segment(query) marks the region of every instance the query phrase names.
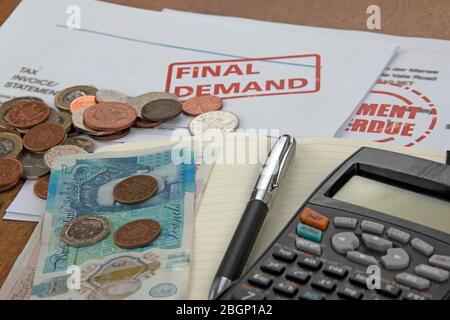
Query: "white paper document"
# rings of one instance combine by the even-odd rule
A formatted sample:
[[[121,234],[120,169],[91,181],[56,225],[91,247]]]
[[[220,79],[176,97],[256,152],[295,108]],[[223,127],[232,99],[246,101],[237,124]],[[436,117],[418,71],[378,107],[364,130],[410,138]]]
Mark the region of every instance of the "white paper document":
[[[230,17],[212,16],[165,9],[163,12],[169,15],[190,16],[209,21],[230,21],[244,25],[267,26],[281,30],[312,32],[318,35],[379,41],[400,45],[399,51],[379,79],[381,83],[374,86],[364,100],[353,112],[337,132],[335,136],[340,137],[369,140],[408,146],[417,146],[438,149],[450,149],[450,98],[448,88],[450,81],[450,41],[430,39],[393,36],[376,33],[319,28],[285,24]]]
[[[223,21],[206,21],[193,17],[175,16],[88,0],[24,0],[0,29],[0,42],[5,50],[0,50],[0,97],[2,101],[21,95],[37,95],[52,103],[55,92],[72,85],[90,84],[100,88],[115,89],[134,96],[149,91],[168,91],[176,93],[184,100],[196,95],[215,94],[224,98],[224,110],[234,112],[240,119],[240,127],[246,129],[280,129],[279,134],[288,133],[298,136],[332,136],[341,124],[361,101],[396,52],[396,44],[322,36],[307,30],[284,30],[263,26],[244,25]],[[66,22],[73,22],[74,16],[66,12],[75,6],[80,11],[80,28],[69,29]],[[192,118],[183,115],[164,125],[171,128],[186,127]],[[267,133],[276,135],[277,131]]]

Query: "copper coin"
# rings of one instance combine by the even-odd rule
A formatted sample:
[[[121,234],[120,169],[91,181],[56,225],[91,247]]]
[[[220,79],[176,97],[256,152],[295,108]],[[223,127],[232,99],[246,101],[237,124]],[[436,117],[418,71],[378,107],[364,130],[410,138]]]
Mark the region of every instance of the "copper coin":
[[[7,187],[5,186],[15,185],[23,174],[23,167],[20,161],[12,158],[4,158],[0,160],[0,188]]]
[[[44,122],[49,116],[51,111],[50,107],[44,103],[39,101],[25,101],[16,104],[12,107],[7,116],[9,124],[17,128],[30,128]]]
[[[220,110],[223,106],[222,99],[216,96],[197,96],[199,97],[194,97],[188,100],[183,103],[183,112],[191,116],[197,116],[204,113],[212,111]]]
[[[155,122],[168,120],[173,118],[179,115],[182,111],[182,107],[181,103],[175,100],[171,99],[158,99],[160,100],[155,100],[148,103],[142,108],[141,112],[143,120],[151,121]]]
[[[97,104],[97,101],[95,96],[87,95],[89,96],[82,96],[75,99],[70,103],[70,110],[72,113],[80,109],[92,106],[93,105]]]
[[[4,192],[9,190],[13,188],[19,183],[20,179],[17,179],[17,180],[10,184],[6,186],[2,187],[0,187],[0,192]]]
[[[121,248],[130,249],[137,248],[145,246],[149,244],[158,238],[161,232],[161,225],[157,221],[149,219],[143,220],[137,220],[126,224],[121,227],[114,233],[113,240],[116,245]]]
[[[138,118],[137,117],[136,123],[135,121],[134,127],[141,128],[153,128],[158,126],[162,124],[164,122],[162,121],[156,122],[152,121],[148,121]]]
[[[115,186],[113,192],[114,199],[119,202],[125,204],[136,204],[141,203],[146,201],[156,194],[158,190],[158,183],[156,179],[150,176],[146,175],[136,175],[128,178],[122,181]]]
[[[104,131],[118,131],[126,129],[132,126],[136,120],[137,116],[135,109],[128,105],[121,103],[106,102],[104,103],[99,103],[86,109],[83,118],[85,125],[95,130]]]
[[[98,136],[94,136],[90,135],[90,137],[98,141],[111,141],[116,140],[122,138],[126,136],[130,133],[130,130],[128,129],[126,130],[120,131],[120,132],[109,135]]]
[[[44,200],[46,200],[48,195],[48,191],[49,183],[50,176],[47,175],[47,176],[40,178],[34,185],[34,192],[36,195],[38,197]]]
[[[32,129],[25,135],[23,139],[23,143],[26,149],[33,152],[43,152],[55,146],[60,144],[64,139],[66,134],[64,128],[58,124],[42,124],[37,126]]]

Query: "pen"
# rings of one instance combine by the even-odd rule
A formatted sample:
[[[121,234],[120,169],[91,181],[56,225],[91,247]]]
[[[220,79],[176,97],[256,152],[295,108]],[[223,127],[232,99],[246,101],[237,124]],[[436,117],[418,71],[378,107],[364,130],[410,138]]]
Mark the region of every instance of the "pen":
[[[236,280],[241,276],[262,225],[269,210],[269,205],[275,192],[279,187],[295,155],[296,140],[287,134],[280,137],[271,150],[261,171],[249,201],[224,256],[213,281],[210,292],[209,299],[215,299],[228,288]]]

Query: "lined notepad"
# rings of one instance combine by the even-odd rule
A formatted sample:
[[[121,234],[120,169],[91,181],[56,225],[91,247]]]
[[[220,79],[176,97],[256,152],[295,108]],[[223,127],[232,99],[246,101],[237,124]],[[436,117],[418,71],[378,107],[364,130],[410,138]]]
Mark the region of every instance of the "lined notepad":
[[[190,299],[207,299],[210,285],[250,196],[260,170],[261,164],[215,164],[209,179],[208,184],[196,213],[196,220],[192,255]],[[444,153],[417,149],[388,146],[382,144],[342,139],[303,139],[297,141],[296,157],[275,199],[253,250],[249,264],[256,260],[282,229],[305,200],[324,179],[341,163],[362,146],[366,146],[388,150],[412,155],[439,162],[445,162]],[[269,140],[260,139],[257,143],[244,146],[235,145],[230,147],[238,154],[248,154],[257,151],[248,149],[257,148],[263,150]],[[145,147],[153,147],[152,142],[148,142]],[[228,147],[224,149],[228,153],[232,150]]]

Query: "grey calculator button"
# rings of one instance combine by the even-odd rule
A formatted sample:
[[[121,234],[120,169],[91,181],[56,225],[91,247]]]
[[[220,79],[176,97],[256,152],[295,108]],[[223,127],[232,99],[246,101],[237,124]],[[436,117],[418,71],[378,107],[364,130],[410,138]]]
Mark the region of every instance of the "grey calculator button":
[[[336,227],[352,229],[355,229],[357,225],[357,220],[356,218],[342,217],[335,217],[334,220],[334,224]]]
[[[392,248],[387,250],[387,254],[381,258],[381,261],[384,267],[388,270],[398,270],[403,269],[408,267],[410,260],[410,258],[408,254],[404,249],[400,248]]]
[[[412,247],[423,254],[427,256],[430,256],[434,251],[434,247],[422,240],[418,238],[413,238],[411,242]]]
[[[428,279],[430,279],[439,282],[443,282],[449,279],[449,272],[445,270],[427,265],[425,264],[420,264],[422,265],[418,265],[415,269],[415,273]]]
[[[347,253],[349,251],[353,251],[358,248],[360,244],[358,239],[354,233],[350,232],[342,232],[344,233],[339,233],[334,235],[331,240],[332,244],[332,246],[337,253],[343,254]]]
[[[405,285],[418,290],[423,290],[428,289],[430,285],[430,281],[426,279],[407,273],[399,273],[401,274],[397,274],[395,278],[398,283]]]
[[[361,228],[364,232],[365,231],[380,235],[383,234],[385,226],[381,224],[372,221],[364,220],[361,223]]]
[[[392,227],[388,229],[387,234],[388,237],[401,243],[406,244],[409,242],[410,238],[410,234],[398,229]]]
[[[364,254],[360,252],[356,251],[348,251],[346,257],[347,255],[347,258],[357,263],[368,266],[373,265],[378,265],[378,262],[376,258],[372,256]]]
[[[450,270],[450,256],[440,255],[434,255],[430,257],[428,262],[432,265],[443,268],[449,270]]]
[[[321,248],[320,244],[313,242],[303,238],[297,238],[296,241],[296,245],[297,249],[305,252],[321,256]]]
[[[377,236],[370,234],[363,233],[362,236],[363,243],[370,249],[374,250],[381,253],[385,253],[388,249],[392,248],[393,245],[391,241],[387,240]]]

